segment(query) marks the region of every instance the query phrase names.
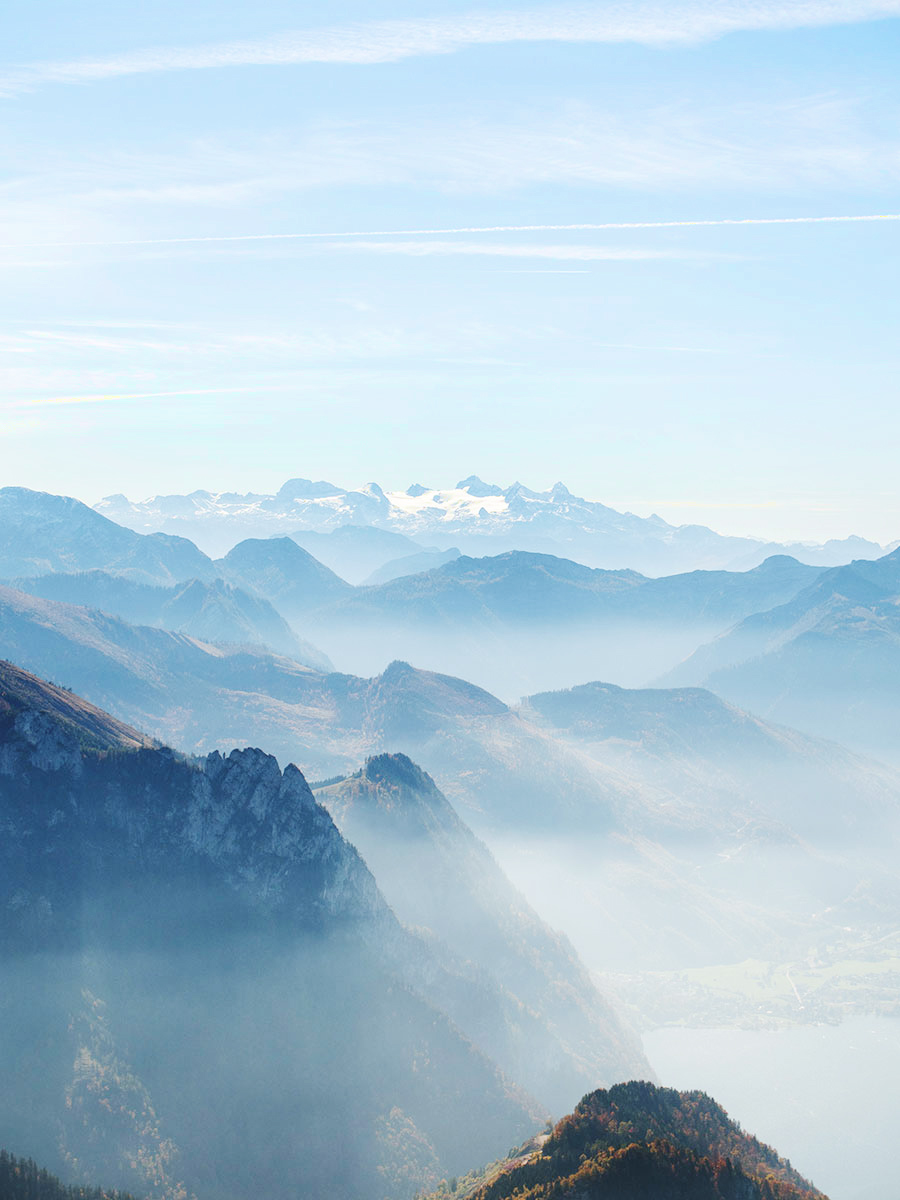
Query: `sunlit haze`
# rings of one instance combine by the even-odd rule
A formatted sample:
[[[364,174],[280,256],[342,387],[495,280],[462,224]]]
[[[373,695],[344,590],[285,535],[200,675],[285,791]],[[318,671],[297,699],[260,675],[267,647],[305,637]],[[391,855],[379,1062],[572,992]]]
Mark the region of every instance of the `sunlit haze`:
[[[0,85],[4,166],[0,356],[6,481],[95,500],[110,492],[271,491],[296,474],[401,489],[416,481],[443,488],[471,472],[506,486],[517,478],[537,489],[561,479],[577,494],[677,523],[703,522],[724,532],[816,540],[856,533],[886,544],[897,537],[897,220],[803,222],[796,218],[896,217],[899,158],[895,2],[700,3],[486,7],[406,0],[379,8],[341,0],[327,7],[303,3],[162,2],[146,8],[16,2],[6,18]]]
[[[778,1200],[895,1200],[900,1065],[900,259],[900,0],[7,0],[0,66],[0,1200]]]

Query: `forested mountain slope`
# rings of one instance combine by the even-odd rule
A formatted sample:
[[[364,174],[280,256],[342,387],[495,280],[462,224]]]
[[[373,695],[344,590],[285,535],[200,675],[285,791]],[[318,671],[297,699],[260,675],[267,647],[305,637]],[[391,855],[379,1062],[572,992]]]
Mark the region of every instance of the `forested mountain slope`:
[[[5,1200],[135,1200],[130,1194],[114,1190],[65,1184],[29,1159],[18,1158],[4,1149],[0,1149],[0,1199]]]
[[[713,1100],[701,1092],[680,1092],[643,1082],[632,1082],[587,1094],[571,1115],[559,1122],[541,1147],[523,1158],[501,1165],[487,1178],[456,1190],[462,1200],[656,1200],[825,1200],[819,1192],[774,1151],[741,1130]]]

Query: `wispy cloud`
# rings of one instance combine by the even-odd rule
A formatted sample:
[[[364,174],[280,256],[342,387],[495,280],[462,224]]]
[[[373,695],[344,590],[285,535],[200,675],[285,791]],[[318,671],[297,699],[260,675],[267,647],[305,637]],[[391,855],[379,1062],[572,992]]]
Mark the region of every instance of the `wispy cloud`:
[[[27,402],[28,405],[65,405],[98,403],[127,400],[240,393],[256,392],[263,390],[259,387],[226,387],[222,388],[190,388],[165,391],[143,392],[107,393],[42,397],[35,398]],[[264,389],[270,392],[273,388],[269,386]]]
[[[379,254],[396,254],[414,257],[445,256],[465,256],[587,261],[630,261],[695,258],[701,256],[694,252],[649,248],[615,247],[580,244],[528,244],[501,242],[431,241],[388,241],[382,242],[359,240],[343,244],[346,249]]]
[[[776,103],[700,108],[684,105],[614,112],[583,104],[557,105],[553,111],[509,113],[509,119],[323,122],[249,141],[239,136],[192,139],[160,151],[133,147],[61,156],[54,148],[25,158],[19,172],[13,150],[6,155],[7,181],[0,184],[0,221],[5,246],[203,243],[203,239],[246,242],[341,235],[351,237],[510,231],[499,221],[461,228],[407,224],[404,229],[368,229],[364,226],[275,232],[265,205],[314,190],[410,187],[454,195],[495,196],[521,187],[568,187],[660,191],[668,198],[694,196],[678,205],[690,219],[692,204],[698,224],[707,218],[697,205],[714,190],[787,196],[798,190],[823,197],[832,189],[862,197],[900,187],[900,141],[887,133],[898,115],[848,97],[815,95]],[[593,221],[588,211],[580,228],[630,228],[636,223]],[[227,228],[228,213],[247,213],[249,228]],[[854,216],[876,217],[862,198]],[[808,223],[820,216],[814,210],[794,223]],[[184,230],[183,239],[166,235]],[[821,216],[832,206],[823,201]]]
[[[169,342],[153,341],[144,339],[115,337],[73,332],[68,330],[26,330],[23,335],[28,339],[41,343],[62,346],[67,348],[97,350],[125,353],[137,350],[146,350],[169,351],[180,348],[191,349],[187,346],[178,347]]]
[[[118,398],[120,392],[134,398],[151,391],[156,396],[174,372],[178,382],[185,371],[200,372],[200,379],[220,381],[227,392],[240,385],[249,392],[276,374],[336,365],[357,368],[371,363],[427,361],[440,356],[490,353],[509,339],[506,326],[474,319],[436,327],[427,318],[403,321],[381,318],[369,308],[362,312],[341,307],[338,318],[324,310],[300,324],[268,322],[263,326],[233,322],[191,322],[180,324],[138,320],[123,326],[115,320],[70,321],[43,328],[25,328],[0,336],[0,354],[16,355],[4,369],[3,395],[50,396],[54,403],[69,402],[68,392],[88,393],[86,402]],[[144,329],[156,332],[153,339],[133,335]],[[88,373],[84,383],[73,387],[71,379]],[[48,376],[57,381],[45,386]]]
[[[90,59],[42,62],[11,67],[0,78],[0,92],[9,95],[49,83],[84,84],[123,76],[181,70],[320,63],[366,65],[391,63],[414,57],[450,54],[470,47],[515,42],[553,42],[638,43],[652,45],[690,45],[740,31],[773,31],[876,20],[900,15],[900,0],[696,0],[692,3],[627,2],[547,6],[528,9],[473,12],[440,18],[371,21],[309,30],[285,32],[257,40],[228,41],[190,47],[161,47]]]
[[[626,343],[614,343],[598,342],[594,344],[599,348],[644,352],[678,353],[717,354],[726,354],[730,352],[723,348],[718,348],[675,345],[661,345]]]

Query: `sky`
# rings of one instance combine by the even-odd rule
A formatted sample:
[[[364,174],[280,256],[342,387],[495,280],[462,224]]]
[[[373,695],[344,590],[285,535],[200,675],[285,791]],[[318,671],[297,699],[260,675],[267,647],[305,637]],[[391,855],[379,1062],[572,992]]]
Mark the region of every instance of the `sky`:
[[[861,534],[886,544],[900,537],[898,271],[900,212],[899,0],[737,0],[481,6],[446,0],[300,2],[11,0],[0,63],[0,395],[2,482],[95,500],[118,491],[132,498],[197,489],[269,492],[296,475],[354,485],[449,487],[467,475],[543,489],[561,479],[574,493],[641,514],[789,541]]]

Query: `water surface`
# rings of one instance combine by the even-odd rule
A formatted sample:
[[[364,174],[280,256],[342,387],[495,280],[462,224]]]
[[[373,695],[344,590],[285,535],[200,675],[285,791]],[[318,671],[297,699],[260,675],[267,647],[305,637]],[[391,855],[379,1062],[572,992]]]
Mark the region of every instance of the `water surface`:
[[[675,1028],[659,1029],[644,1036],[645,1052],[663,1084],[681,1089],[699,1088],[709,1093],[749,1132],[770,1144],[833,1200],[900,1200],[897,1152],[900,1139],[900,1020],[863,1016],[836,1026],[815,1025],[772,1031]]]

